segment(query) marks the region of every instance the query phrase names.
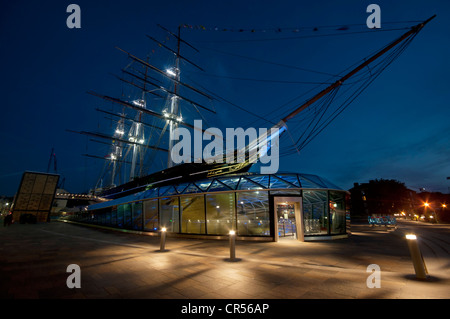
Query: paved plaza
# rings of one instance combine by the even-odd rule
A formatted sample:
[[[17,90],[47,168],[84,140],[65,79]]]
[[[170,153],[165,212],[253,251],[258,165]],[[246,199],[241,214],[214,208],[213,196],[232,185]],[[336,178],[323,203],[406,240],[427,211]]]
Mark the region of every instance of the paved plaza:
[[[49,223],[27,224],[15,224],[0,228],[0,299],[127,299],[147,298],[156,299],[330,299],[414,299],[418,298],[435,299],[450,299],[450,225],[433,225],[401,220],[396,230],[364,225],[352,225],[352,235],[347,239],[303,243],[293,240],[285,240],[278,242],[262,242],[236,241],[236,261],[230,262],[229,241],[186,239],[167,237],[165,253],[160,251],[160,238],[155,237],[95,228],[55,221]],[[414,269],[404,234],[415,231],[430,277],[428,281],[416,280]],[[80,288],[68,288],[67,279],[72,273],[67,271],[67,267],[73,264],[80,266]],[[373,273],[367,271],[368,266],[373,264],[380,266],[380,288],[368,288],[367,279]]]

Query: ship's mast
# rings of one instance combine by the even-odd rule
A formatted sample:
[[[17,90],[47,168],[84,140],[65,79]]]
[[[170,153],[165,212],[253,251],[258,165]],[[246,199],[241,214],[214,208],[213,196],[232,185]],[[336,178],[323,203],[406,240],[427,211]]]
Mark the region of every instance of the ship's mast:
[[[122,150],[123,146],[122,143],[114,139],[111,148],[110,160],[112,161],[113,169],[112,167],[111,178],[111,186],[115,187],[115,183],[117,171],[117,165],[122,158]],[[124,134],[124,122],[123,118],[118,121],[114,134],[114,138],[121,138]],[[119,183],[120,185],[120,180]]]
[[[136,165],[138,157],[141,151],[141,146],[145,141],[142,127],[141,122],[142,111],[138,111],[135,119],[136,119],[133,123],[128,136],[129,141],[134,142],[132,146],[132,156],[130,174],[130,181],[136,177]],[[135,100],[131,103],[133,103],[145,109],[145,102],[144,98],[139,100]]]
[[[173,162],[172,160],[171,153],[173,146],[173,138],[172,138],[174,130],[176,129],[178,125],[177,121],[171,120],[174,118],[178,118],[178,105],[179,107],[178,98],[178,82],[180,82],[180,67],[179,63],[180,49],[180,38],[181,28],[179,25],[178,29],[177,46],[177,51],[175,61],[175,67],[171,71],[176,81],[174,83],[174,94],[171,95],[170,100],[171,98],[170,115],[171,119],[169,125],[169,141],[168,154],[167,167],[169,168],[173,166]]]
[[[134,178],[142,176],[143,168],[143,149],[142,145],[146,142],[145,141],[144,127],[142,122],[143,110],[147,108],[147,103],[146,94],[147,90],[146,86],[146,82],[148,74],[148,68],[149,67],[145,66],[144,82],[143,83],[141,99],[135,100],[131,102],[138,107],[136,116],[129,133],[129,141],[136,143],[132,145],[132,155],[130,172],[130,176],[129,180],[132,181]],[[139,158],[139,173],[136,172],[136,166]],[[148,56],[147,58],[147,64],[148,62]]]

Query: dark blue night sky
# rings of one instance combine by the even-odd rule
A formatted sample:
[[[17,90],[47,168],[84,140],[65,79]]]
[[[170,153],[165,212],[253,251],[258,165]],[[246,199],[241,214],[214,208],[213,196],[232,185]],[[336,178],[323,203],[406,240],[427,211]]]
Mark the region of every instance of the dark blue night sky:
[[[425,20],[436,13],[436,18],[425,27],[401,56],[391,64],[368,89],[306,147],[298,154],[282,157],[280,170],[321,175],[344,189],[352,188],[354,182],[366,182],[375,178],[397,179],[416,191],[422,188],[432,191],[448,192],[450,171],[450,78],[448,74],[450,67],[450,2],[430,0],[400,1],[250,1],[246,0],[234,1],[88,1],[74,0],[70,1],[3,1],[0,7],[0,58],[2,62],[1,111],[0,195],[15,195],[24,171],[46,171],[51,149],[55,149],[57,160],[57,172],[65,177],[65,188],[71,192],[83,192],[92,187],[102,166],[101,161],[81,156],[85,152],[102,156],[107,153],[107,145],[87,143],[88,137],[68,132],[67,129],[93,131],[111,129],[96,107],[107,109],[112,105],[85,93],[91,91],[118,97],[124,92],[124,85],[110,74],[117,74],[131,61],[115,45],[143,58],[151,52],[151,61],[162,67],[171,62],[164,51],[147,38],[147,34],[164,41],[166,34],[157,24],[174,31],[184,23],[198,28],[182,28],[182,36],[200,50],[199,54],[185,46],[181,52],[206,69],[205,74],[187,66],[181,78],[191,80],[254,113],[276,117],[281,106],[314,88],[314,84],[304,82],[326,82],[330,74],[337,74],[402,34],[405,30],[387,31],[417,24],[409,21]],[[214,104],[218,113],[213,126],[224,127],[247,127],[256,119],[226,103]],[[381,6],[381,31],[369,32],[365,24],[368,14],[365,9],[371,2]],[[81,29],[69,29],[66,25],[66,8],[71,2],[81,6]],[[295,108],[307,95],[286,106]],[[192,121],[195,114],[186,110],[186,120]],[[328,26],[346,26],[346,30],[327,29]],[[339,32],[343,34],[335,36],[316,36]],[[262,60],[279,64],[258,63]],[[292,32],[297,27],[301,32]],[[299,68],[317,71],[308,72]]]

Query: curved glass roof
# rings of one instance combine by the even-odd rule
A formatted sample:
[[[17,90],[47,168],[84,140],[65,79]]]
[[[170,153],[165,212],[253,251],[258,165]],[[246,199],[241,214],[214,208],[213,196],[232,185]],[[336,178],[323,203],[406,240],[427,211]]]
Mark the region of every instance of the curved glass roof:
[[[221,191],[246,190],[295,189],[295,188],[310,189],[327,189],[342,190],[341,188],[323,178],[316,175],[295,173],[265,174],[259,174],[245,173],[247,174],[229,175],[219,177],[157,187],[123,197],[108,201],[91,205],[87,209],[94,210],[129,202],[164,196],[168,196],[185,194],[206,193]]]

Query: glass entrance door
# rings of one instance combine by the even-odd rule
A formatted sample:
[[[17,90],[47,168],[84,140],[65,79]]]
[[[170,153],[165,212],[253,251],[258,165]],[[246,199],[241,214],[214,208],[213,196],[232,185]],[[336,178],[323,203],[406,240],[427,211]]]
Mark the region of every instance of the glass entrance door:
[[[277,241],[281,239],[294,239],[300,241],[304,241],[303,222],[301,216],[302,198],[295,196],[281,196],[273,196],[273,204],[274,230],[275,232],[274,237],[274,241]]]
[[[296,229],[295,214],[295,210],[294,203],[289,202],[280,203],[276,204],[276,208],[278,224],[278,235],[280,239],[285,237],[292,238],[296,238]]]

